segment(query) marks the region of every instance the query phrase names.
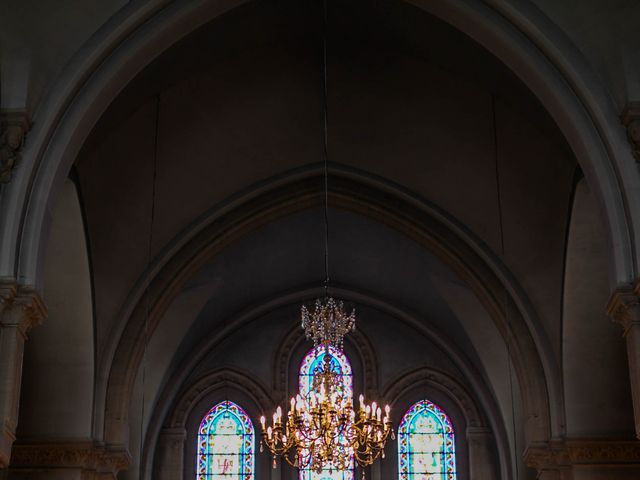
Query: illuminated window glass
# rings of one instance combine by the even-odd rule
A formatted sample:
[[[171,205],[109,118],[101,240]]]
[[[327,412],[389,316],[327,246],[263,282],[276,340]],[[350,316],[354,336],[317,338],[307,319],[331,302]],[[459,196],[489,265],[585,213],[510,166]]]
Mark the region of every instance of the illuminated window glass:
[[[422,400],[411,407],[404,416],[400,425],[398,433],[399,475],[399,480],[456,480],[455,452],[454,431],[450,420],[444,411],[436,405],[426,400]]]
[[[254,480],[254,457],[255,437],[252,422],[242,408],[230,401],[223,401],[212,408],[202,420],[198,432],[197,473],[196,480]]]
[[[312,388],[314,376],[316,372],[321,371],[326,353],[325,346],[318,346],[311,350],[305,357],[302,362],[299,373],[299,393],[303,396],[307,397]],[[340,388],[345,397],[353,398],[353,383],[351,366],[345,354],[341,350],[329,345],[330,364],[331,370],[342,376],[342,380]],[[343,472],[331,471],[327,468],[321,473],[314,472],[308,469],[300,469],[299,474],[299,480],[354,480],[354,474],[353,467]]]

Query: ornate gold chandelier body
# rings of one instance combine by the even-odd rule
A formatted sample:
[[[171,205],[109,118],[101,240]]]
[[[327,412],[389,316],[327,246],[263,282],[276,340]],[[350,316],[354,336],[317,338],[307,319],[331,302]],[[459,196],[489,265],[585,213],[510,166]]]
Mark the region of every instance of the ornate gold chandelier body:
[[[355,313],[345,314],[342,302],[327,298],[324,302],[318,300],[312,313],[304,306],[302,310],[302,324],[308,338],[314,339],[314,345],[324,345],[326,349],[321,371],[314,372],[314,379],[311,390],[306,397],[299,394],[291,399],[289,411],[285,418],[279,406],[273,416],[273,423],[267,427],[265,417],[261,418],[262,433],[261,450],[265,444],[273,458],[275,468],[276,457],[283,457],[286,462],[294,467],[318,472],[335,470],[342,471],[353,468],[355,463],[362,467],[368,466],[384,454],[384,447],[389,437],[393,437],[389,405],[383,410],[374,402],[367,406],[361,394],[358,409],[353,408],[353,398],[348,398],[341,387],[342,379],[340,374],[332,371],[330,363],[329,345],[342,346],[343,336],[355,327]]]

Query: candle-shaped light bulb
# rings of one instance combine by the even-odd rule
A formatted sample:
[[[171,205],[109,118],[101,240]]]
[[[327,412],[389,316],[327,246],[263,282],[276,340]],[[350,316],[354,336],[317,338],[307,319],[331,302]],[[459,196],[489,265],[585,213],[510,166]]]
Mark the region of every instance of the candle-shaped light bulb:
[[[277,423],[278,419],[277,413],[274,413],[273,416],[273,424],[275,425]]]
[[[385,411],[387,418],[389,415],[390,411],[390,407],[391,406],[387,405],[385,407]]]
[[[281,418],[282,414],[282,410],[280,406],[278,406],[276,412],[279,419]]]
[[[362,394],[359,396],[360,408],[362,411],[364,408],[364,397]]]
[[[273,431],[271,426],[270,425],[267,429],[267,434],[270,440],[271,436],[272,438],[272,433]]]
[[[292,397],[290,401],[291,409],[293,411],[295,411],[295,406],[296,402],[294,397]]]
[[[376,415],[375,414],[377,410],[377,404],[374,400],[374,402],[372,402],[371,411],[372,409],[372,415]]]
[[[380,422],[381,420],[381,415],[382,411],[380,407],[378,407],[376,413],[377,421]]]
[[[260,422],[262,427],[263,432],[265,428],[266,419],[265,416],[261,416],[260,418]]]
[[[371,408],[369,405],[367,405],[365,410],[366,416],[370,416]]]

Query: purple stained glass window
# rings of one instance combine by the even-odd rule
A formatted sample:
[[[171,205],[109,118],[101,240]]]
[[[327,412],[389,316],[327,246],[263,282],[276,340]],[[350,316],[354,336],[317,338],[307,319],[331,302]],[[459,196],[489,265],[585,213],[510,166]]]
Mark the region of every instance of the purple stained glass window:
[[[229,401],[223,401],[212,408],[202,420],[198,432],[197,465],[196,480],[254,480],[254,462],[255,440],[254,429],[250,419],[244,410],[234,403]]]
[[[406,413],[401,422],[398,432],[399,480],[456,480],[455,447],[454,431],[450,419],[442,409],[428,400],[422,400],[411,407]]]
[[[299,372],[299,394],[306,397],[310,393],[313,383],[314,376],[316,372],[321,371],[326,353],[325,346],[321,345],[310,350],[303,360]],[[345,397],[353,398],[353,383],[351,366],[345,354],[339,349],[329,345],[330,362],[331,370],[342,376],[341,388]],[[299,469],[299,480],[354,480],[354,472],[353,468],[342,472],[333,470],[327,468],[322,472],[318,473],[307,469]]]

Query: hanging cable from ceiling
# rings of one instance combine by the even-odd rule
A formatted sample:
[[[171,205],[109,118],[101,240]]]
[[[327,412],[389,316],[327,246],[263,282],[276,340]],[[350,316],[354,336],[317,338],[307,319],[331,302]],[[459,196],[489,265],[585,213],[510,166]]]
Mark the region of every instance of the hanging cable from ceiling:
[[[514,465],[516,474],[516,479],[519,479],[519,464],[517,456],[518,448],[518,444],[515,413],[515,400],[513,380],[513,368],[511,356],[511,343],[513,339],[512,328],[510,320],[508,302],[508,293],[505,285],[503,284],[502,292],[503,294],[503,308],[506,326],[506,336],[507,362],[509,386],[511,410],[511,424],[514,448],[512,461]],[[497,203],[499,226],[499,241],[501,258],[504,263],[505,259],[504,222],[500,181],[498,140],[496,112],[495,103],[495,96],[491,95],[491,106],[493,133],[494,155],[495,178],[497,194]]]
[[[324,182],[324,215],[325,237],[325,278],[324,283],[325,297],[328,297],[328,291],[330,279],[329,252],[329,224],[328,201],[328,176],[329,172],[328,161],[328,103],[327,70],[327,1],[323,0],[322,51],[322,116],[323,126],[322,130],[323,134],[322,155]]]

